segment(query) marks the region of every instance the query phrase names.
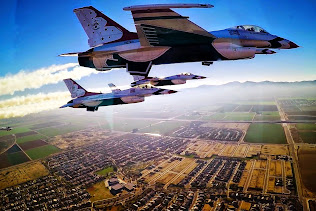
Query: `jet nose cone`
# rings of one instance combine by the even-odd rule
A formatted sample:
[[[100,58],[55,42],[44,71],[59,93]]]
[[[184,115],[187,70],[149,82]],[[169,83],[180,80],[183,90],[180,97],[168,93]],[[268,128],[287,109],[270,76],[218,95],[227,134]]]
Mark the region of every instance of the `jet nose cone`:
[[[290,48],[298,48],[299,46],[293,42],[291,41],[289,42]]]

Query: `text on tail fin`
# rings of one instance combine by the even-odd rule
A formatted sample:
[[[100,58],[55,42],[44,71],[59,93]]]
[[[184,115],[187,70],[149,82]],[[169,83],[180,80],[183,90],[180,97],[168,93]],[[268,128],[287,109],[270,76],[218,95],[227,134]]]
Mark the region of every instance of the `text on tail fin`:
[[[90,47],[94,47],[105,43],[109,43],[115,41],[122,41],[126,40],[137,39],[138,37],[136,33],[130,32],[122,26],[117,23],[90,5],[89,7],[85,7],[76,9],[74,11],[89,38],[88,43]]]
[[[86,90],[73,80],[71,79],[64,79],[64,82],[66,85],[71,94],[71,97],[74,98],[80,97],[84,96],[87,92]]]

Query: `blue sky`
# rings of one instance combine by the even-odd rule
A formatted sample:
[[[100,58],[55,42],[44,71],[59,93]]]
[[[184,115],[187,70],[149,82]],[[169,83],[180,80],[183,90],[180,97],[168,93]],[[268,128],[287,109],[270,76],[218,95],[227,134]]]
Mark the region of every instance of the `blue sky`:
[[[279,51],[276,55],[258,55],[255,59],[240,61],[218,62],[210,67],[204,67],[199,63],[159,66],[154,67],[150,75],[168,75],[186,71],[208,76],[218,81],[274,80],[275,81],[312,80],[316,79],[315,67],[316,45],[316,30],[315,26],[316,14],[316,3],[312,0],[300,1],[296,0],[292,1],[281,0],[277,1],[249,0],[216,0],[212,1],[180,0],[169,1],[165,0],[154,1],[134,0],[132,4],[165,3],[212,3],[215,7],[211,9],[181,9],[175,10],[184,16],[189,16],[190,20],[207,30],[217,30],[240,24],[250,24],[259,25],[271,33],[293,41],[303,47],[296,49]],[[113,1],[103,0],[95,1],[73,0],[58,0],[50,1],[30,0],[2,1],[0,22],[2,28],[0,36],[1,43],[0,56],[0,77],[10,74],[16,74],[22,69],[30,71],[55,64],[63,64],[71,62],[77,62],[76,58],[57,57],[60,53],[83,51],[89,49],[86,35],[72,10],[75,8],[92,5],[131,31],[135,31],[131,13],[121,10],[125,6],[130,6],[131,1],[117,0]],[[121,82],[116,78],[122,75],[113,71],[106,76],[112,79],[105,82]],[[102,77],[101,73],[90,77]],[[132,79],[127,75],[128,80]]]

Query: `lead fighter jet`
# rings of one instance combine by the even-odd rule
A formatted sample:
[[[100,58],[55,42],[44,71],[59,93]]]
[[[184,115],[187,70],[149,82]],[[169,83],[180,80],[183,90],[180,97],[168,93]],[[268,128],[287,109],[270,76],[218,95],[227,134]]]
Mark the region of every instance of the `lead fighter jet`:
[[[64,81],[71,94],[71,98],[75,98],[66,104],[60,107],[61,108],[69,107],[76,108],[86,108],[87,111],[97,111],[100,106],[106,106],[124,104],[136,103],[143,102],[146,97],[154,95],[160,95],[176,93],[177,91],[165,89],[154,87],[150,85],[141,85],[134,88],[123,90],[116,88],[114,84],[109,84],[110,88],[112,89],[112,93],[96,93],[87,91],[72,79],[64,79]]]
[[[288,49],[299,47],[291,41],[269,33],[261,27],[250,25],[242,25],[222,30],[209,32],[195,24],[186,17],[175,12],[170,8],[212,8],[214,5],[206,4],[156,4],[154,5],[143,5],[124,7],[124,11],[131,11],[136,28],[137,33],[131,32],[120,25],[91,6],[75,9],[74,11],[89,38],[88,42],[91,48],[85,52],[62,54],[62,56],[78,56],[79,66],[94,68],[100,71],[105,71],[115,68],[126,68],[129,73],[133,76],[135,81],[143,79],[148,76],[150,70],[153,65],[192,62],[202,62],[203,65],[209,65],[218,60],[227,60],[250,59],[255,57],[255,54],[272,54],[276,52],[270,49]]]

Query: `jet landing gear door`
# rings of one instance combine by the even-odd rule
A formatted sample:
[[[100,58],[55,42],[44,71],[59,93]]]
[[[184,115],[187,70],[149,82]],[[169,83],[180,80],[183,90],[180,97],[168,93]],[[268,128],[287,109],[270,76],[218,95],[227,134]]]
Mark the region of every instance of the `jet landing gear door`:
[[[129,62],[126,64],[126,68],[128,73],[133,76],[135,82],[136,81],[141,80],[147,77],[151,69],[152,65],[152,61],[148,61],[150,62]]]

